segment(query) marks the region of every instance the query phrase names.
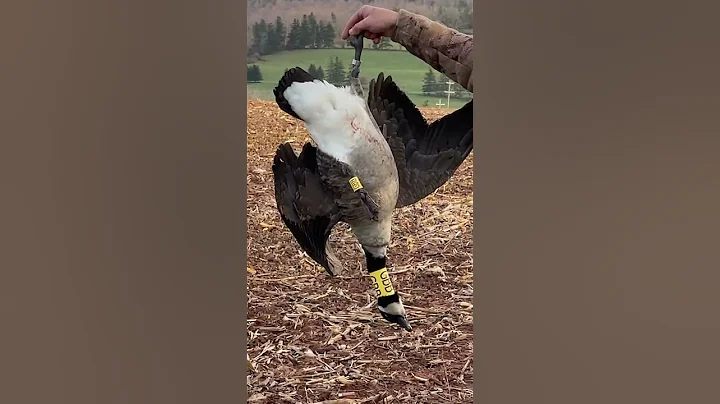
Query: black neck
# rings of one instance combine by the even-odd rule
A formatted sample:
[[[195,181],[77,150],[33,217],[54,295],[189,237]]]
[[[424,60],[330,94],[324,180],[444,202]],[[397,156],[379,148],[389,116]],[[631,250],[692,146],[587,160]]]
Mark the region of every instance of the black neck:
[[[373,256],[370,252],[363,248],[366,258],[368,274],[386,267],[386,257],[384,256],[379,257]]]
[[[368,273],[371,273],[381,269],[386,268],[386,256],[377,257],[371,254],[370,252],[363,248],[366,258]],[[382,296],[378,297],[378,305],[384,307],[388,305],[399,301],[399,297],[396,292],[392,295],[388,296]]]

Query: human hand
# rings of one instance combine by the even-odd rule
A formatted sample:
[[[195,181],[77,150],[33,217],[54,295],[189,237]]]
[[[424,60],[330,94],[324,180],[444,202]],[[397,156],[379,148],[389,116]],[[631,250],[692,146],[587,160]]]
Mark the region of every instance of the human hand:
[[[382,37],[392,37],[397,26],[398,13],[392,10],[364,5],[349,19],[341,35],[341,39],[346,39],[351,35],[356,35],[363,31],[365,37],[372,40],[375,44],[379,43]]]

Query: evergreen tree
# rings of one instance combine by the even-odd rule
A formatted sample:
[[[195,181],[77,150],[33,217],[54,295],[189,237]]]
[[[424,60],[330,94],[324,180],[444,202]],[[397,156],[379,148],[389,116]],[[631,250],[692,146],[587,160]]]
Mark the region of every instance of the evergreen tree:
[[[324,21],[321,20],[317,22],[317,23],[315,35],[315,44],[316,48],[326,48],[325,30],[325,26],[326,26]]]
[[[253,25],[253,42],[252,44],[253,52],[263,55],[267,54],[267,33],[267,25],[264,19],[262,19]]]
[[[425,94],[429,94],[434,93],[437,89],[437,83],[433,69],[429,68],[425,75],[423,80],[422,91]]]
[[[326,79],[329,83],[330,82],[331,68],[333,65],[333,58],[331,57],[328,62],[327,66],[324,68],[324,72],[326,75]]]
[[[273,23],[269,23],[267,26],[267,35],[266,54],[271,54],[276,52],[280,50],[280,39],[278,36]]]
[[[294,19],[291,25],[291,27],[287,37],[286,49],[292,50],[301,48],[301,38],[300,40],[301,32],[301,27],[300,23],[298,19]]]
[[[335,80],[335,58],[331,57],[325,70],[326,70],[326,75],[327,75],[326,79],[329,83],[334,84]]]
[[[247,81],[253,83],[261,82],[263,79],[261,71],[258,65],[254,64],[252,65],[247,67]]]
[[[332,24],[328,23],[323,25],[322,22],[319,28],[320,32],[319,36],[320,36],[321,40],[321,47],[326,48],[332,48],[333,46],[336,34],[335,29]]]
[[[311,12],[308,18],[308,23],[309,45],[312,48],[319,48],[321,41],[320,33],[318,23],[314,13]]]
[[[299,48],[302,49],[308,47],[311,43],[312,39],[307,15],[303,14],[301,24],[300,22]]]
[[[337,55],[335,58],[336,74],[337,79],[337,84],[344,84],[347,82],[345,70],[343,66],[343,64]]]
[[[325,74],[322,68],[322,66],[318,66],[316,72],[316,77],[317,79],[324,80],[325,78]]]
[[[336,56],[330,59],[327,69],[327,81],[335,85],[340,85],[346,82],[346,75],[345,70],[342,63],[339,58]]]
[[[278,45],[277,50],[278,51],[285,49],[286,45],[287,30],[280,16],[277,16],[275,23],[275,35],[278,41]]]
[[[253,24],[252,29],[252,41],[250,47],[251,52],[254,53],[259,54],[259,53],[261,46],[261,42],[260,44],[261,38],[260,28],[259,22],[257,22]]]
[[[310,64],[310,65],[307,71],[310,75],[317,78],[317,72],[316,68],[314,64]]]

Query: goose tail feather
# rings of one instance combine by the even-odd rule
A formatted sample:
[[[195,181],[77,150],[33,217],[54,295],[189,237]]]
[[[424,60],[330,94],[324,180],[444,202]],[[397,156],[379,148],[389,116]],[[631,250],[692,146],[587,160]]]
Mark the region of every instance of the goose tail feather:
[[[293,109],[289,101],[285,97],[286,90],[291,87],[293,83],[299,83],[312,82],[318,80],[300,67],[294,67],[285,72],[281,79],[279,80],[278,85],[274,88],[273,92],[275,96],[276,102],[281,109],[282,110],[298,119],[303,120]]]

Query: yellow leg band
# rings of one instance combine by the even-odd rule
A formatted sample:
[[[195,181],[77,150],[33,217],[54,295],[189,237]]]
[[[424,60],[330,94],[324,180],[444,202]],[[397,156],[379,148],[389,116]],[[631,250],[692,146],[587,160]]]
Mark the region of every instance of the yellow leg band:
[[[358,191],[358,190],[363,188],[363,187],[358,177],[357,176],[350,178],[349,182],[354,192]]]
[[[370,273],[375,291],[377,297],[393,295],[395,292],[390,279],[388,272],[386,268],[381,269]]]

